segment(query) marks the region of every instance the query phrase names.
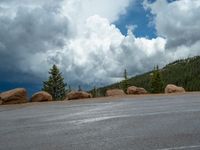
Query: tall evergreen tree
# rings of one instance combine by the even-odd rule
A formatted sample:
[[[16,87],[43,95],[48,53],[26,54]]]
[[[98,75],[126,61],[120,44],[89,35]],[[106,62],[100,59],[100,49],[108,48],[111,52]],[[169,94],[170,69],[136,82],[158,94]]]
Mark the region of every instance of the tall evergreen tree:
[[[125,68],[124,73],[124,80],[128,80],[127,70]]]
[[[63,78],[61,73],[59,69],[56,65],[52,65],[54,66],[50,69],[49,73],[50,75],[48,79],[48,80],[43,82],[43,88],[42,90],[47,92],[52,95],[53,99],[56,100],[63,100],[65,97],[65,90],[66,92],[65,88],[66,84],[64,82],[64,78]]]
[[[94,98],[97,97],[97,89],[95,85],[94,87],[91,93],[92,93],[92,95]]]
[[[158,66],[155,68],[154,69],[151,80],[151,92],[154,93],[162,93],[163,91],[163,81],[162,80],[160,71]]]
[[[124,92],[126,93],[127,91],[128,86],[129,86],[128,80],[128,76],[127,73],[128,75],[126,68],[124,71],[124,79],[121,83],[121,86]]]

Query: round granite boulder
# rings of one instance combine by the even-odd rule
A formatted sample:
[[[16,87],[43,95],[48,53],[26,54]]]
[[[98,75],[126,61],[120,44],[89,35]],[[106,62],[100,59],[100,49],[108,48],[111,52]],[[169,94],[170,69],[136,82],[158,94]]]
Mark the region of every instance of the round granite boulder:
[[[52,101],[53,100],[52,96],[48,93],[43,91],[42,91],[35,93],[31,98],[31,102],[43,102]]]
[[[179,87],[175,85],[171,84],[168,84],[165,89],[165,93],[184,93],[185,91],[186,90],[182,87]]]
[[[24,103],[28,102],[28,98],[26,89],[22,88],[18,88],[16,89],[11,90],[1,93],[0,96],[1,101],[0,99],[1,102],[2,100],[2,104],[17,104]]]

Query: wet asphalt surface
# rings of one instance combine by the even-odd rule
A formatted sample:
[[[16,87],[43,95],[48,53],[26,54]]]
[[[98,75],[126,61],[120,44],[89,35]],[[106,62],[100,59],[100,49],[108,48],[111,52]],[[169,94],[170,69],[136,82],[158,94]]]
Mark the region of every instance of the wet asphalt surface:
[[[193,94],[162,96],[136,97],[117,98],[104,100],[105,99],[67,102],[39,103],[20,105],[0,106],[0,150],[91,150],[174,150],[200,150],[200,93],[195,93]]]

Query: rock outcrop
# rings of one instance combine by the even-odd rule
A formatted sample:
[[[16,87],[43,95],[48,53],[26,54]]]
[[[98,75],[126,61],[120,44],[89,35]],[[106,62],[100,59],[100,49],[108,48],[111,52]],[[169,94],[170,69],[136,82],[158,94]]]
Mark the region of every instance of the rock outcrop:
[[[82,91],[74,91],[70,92],[67,96],[68,100],[84,99],[88,98],[92,98],[92,95],[89,93]]]
[[[165,89],[165,93],[184,93],[185,91],[186,90],[182,87],[179,87],[175,85],[171,84],[168,84]]]
[[[136,94],[134,95],[143,94],[147,94],[148,93],[144,88],[133,86],[129,87],[128,86],[127,93],[128,94]]]
[[[26,89],[22,88],[19,88],[11,90],[1,93],[0,96],[2,98],[0,98],[2,102],[2,104],[17,104],[24,103],[28,102],[27,92]]]
[[[42,102],[51,101],[54,99],[52,97],[49,93],[42,91],[39,92],[34,94],[31,98],[31,102]]]
[[[113,96],[122,96],[126,95],[123,90],[119,89],[111,89],[106,91],[106,96],[110,96],[108,97]]]

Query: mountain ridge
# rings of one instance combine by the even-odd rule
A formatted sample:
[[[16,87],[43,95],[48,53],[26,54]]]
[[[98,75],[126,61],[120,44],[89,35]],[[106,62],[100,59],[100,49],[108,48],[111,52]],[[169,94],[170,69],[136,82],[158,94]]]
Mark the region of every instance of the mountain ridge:
[[[161,69],[159,70],[161,74],[163,82],[164,82],[164,87],[168,84],[175,84],[175,85],[184,87],[186,90],[187,91],[200,91],[200,56],[196,56],[194,57],[193,57],[185,59],[180,59],[168,64]],[[130,86],[136,86],[145,88],[146,90],[150,92],[151,91],[150,88],[151,82],[150,84],[151,78],[151,74],[153,73],[153,69],[152,71],[150,71],[140,75],[137,75],[128,79],[128,82]],[[120,82],[119,82],[106,86],[102,87],[97,89],[97,95],[100,96],[105,96],[106,90],[109,89],[120,88]],[[164,93],[164,88],[163,91]]]

